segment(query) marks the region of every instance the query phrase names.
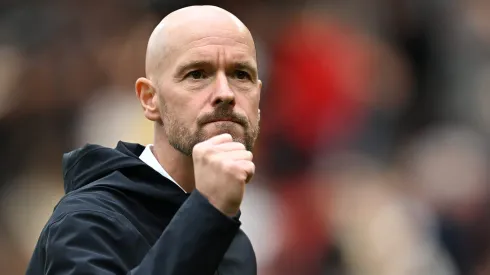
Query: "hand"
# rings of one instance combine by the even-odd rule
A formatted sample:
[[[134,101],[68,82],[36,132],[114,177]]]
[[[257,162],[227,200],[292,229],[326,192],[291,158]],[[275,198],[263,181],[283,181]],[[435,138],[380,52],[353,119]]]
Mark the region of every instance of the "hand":
[[[211,204],[224,214],[230,216],[235,216],[240,207],[244,194],[245,186],[251,179],[255,171],[255,166],[252,160],[253,156],[251,152],[246,150],[245,146],[241,143],[233,142],[231,134],[221,134],[198,144],[193,149],[193,158],[196,189],[208,199]]]

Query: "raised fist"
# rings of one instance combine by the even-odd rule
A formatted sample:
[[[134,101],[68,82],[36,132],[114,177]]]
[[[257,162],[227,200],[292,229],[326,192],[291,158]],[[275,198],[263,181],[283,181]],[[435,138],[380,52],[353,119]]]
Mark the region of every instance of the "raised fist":
[[[193,159],[196,189],[206,197],[213,206],[226,215],[233,216],[238,212],[243,198],[245,187],[252,177],[255,171],[255,166],[252,160],[253,156],[251,152],[246,150],[245,146],[241,143],[233,142],[231,134],[220,134],[196,145],[193,149]]]

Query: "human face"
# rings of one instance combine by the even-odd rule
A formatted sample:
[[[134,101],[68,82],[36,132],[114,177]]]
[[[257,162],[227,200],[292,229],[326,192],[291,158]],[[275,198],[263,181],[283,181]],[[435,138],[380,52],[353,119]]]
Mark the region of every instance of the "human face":
[[[164,130],[170,144],[185,155],[190,156],[195,145],[216,135],[228,133],[232,136],[234,141],[243,143],[248,150],[252,150],[255,141],[259,133],[259,104],[261,83],[258,79],[257,65],[253,43],[239,31],[226,29],[216,30],[209,32],[200,32],[189,36],[183,47],[170,49],[174,52],[165,63],[166,68],[160,76],[158,83],[160,113]]]

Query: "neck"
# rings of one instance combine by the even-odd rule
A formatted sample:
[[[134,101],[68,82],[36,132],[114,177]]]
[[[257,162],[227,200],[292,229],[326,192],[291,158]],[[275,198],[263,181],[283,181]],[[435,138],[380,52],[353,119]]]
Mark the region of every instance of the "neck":
[[[193,162],[192,157],[186,156],[170,145],[166,136],[161,127],[155,126],[155,132],[153,149],[153,153],[158,161],[170,176],[188,193],[194,190],[195,186],[195,182],[193,169]]]

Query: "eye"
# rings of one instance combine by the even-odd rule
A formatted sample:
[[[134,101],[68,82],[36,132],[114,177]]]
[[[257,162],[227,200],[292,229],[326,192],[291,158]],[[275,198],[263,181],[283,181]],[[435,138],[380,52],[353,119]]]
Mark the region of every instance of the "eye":
[[[186,78],[189,77],[191,77],[193,79],[202,79],[206,78],[205,72],[202,70],[196,70],[194,71],[193,71],[187,74]]]
[[[238,70],[236,71],[235,72],[235,76],[237,79],[244,80],[246,79],[251,80],[250,74],[247,73],[247,72],[239,70]]]

